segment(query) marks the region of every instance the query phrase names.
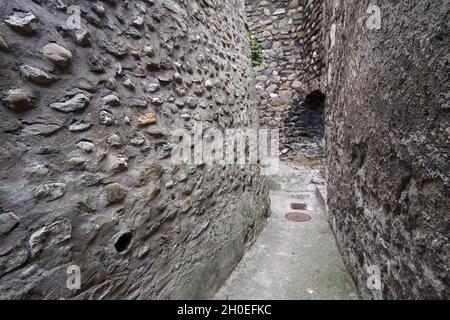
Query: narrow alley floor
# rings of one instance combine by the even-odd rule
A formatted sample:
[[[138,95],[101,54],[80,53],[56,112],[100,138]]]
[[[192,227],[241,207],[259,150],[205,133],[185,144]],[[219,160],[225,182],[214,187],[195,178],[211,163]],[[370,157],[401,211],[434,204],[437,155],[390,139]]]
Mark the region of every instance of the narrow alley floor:
[[[329,299],[356,299],[355,288],[350,276],[346,271],[332,233],[327,221],[323,203],[318,189],[324,191],[323,178],[320,168],[290,163],[281,163],[279,174],[271,178],[270,183],[271,189],[270,193],[272,213],[265,228],[255,243],[244,256],[236,268],[216,295],[214,299],[243,300],[254,299],[259,300],[266,299],[285,300],[289,299],[306,300]],[[305,213],[312,218],[306,222],[292,222],[285,217],[290,213],[295,213],[294,218],[303,218],[299,214]],[[306,205],[306,210],[293,210],[290,204]]]

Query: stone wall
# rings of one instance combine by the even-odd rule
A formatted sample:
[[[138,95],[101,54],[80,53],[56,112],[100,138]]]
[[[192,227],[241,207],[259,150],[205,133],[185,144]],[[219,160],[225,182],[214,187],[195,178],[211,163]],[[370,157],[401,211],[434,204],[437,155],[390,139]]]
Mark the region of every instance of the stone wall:
[[[317,126],[323,127],[323,109],[311,108],[305,101],[308,94],[320,89],[323,61],[321,24],[322,0],[309,1],[289,0],[276,0],[264,1],[246,0],[249,28],[255,39],[262,47],[264,58],[264,64],[255,68],[260,107],[261,123],[264,127],[276,128],[280,129],[281,147],[283,153],[293,149],[294,154],[298,152],[305,153],[320,149],[321,134],[317,134]]]
[[[280,1],[262,1],[246,0],[246,8],[248,17],[249,29],[255,39],[262,47],[264,62],[261,66],[255,67],[257,90],[259,97],[261,126],[280,129],[281,147],[283,150],[287,142],[284,121],[294,102],[299,99],[301,83],[299,81],[302,68],[302,47],[300,41],[303,35],[303,6],[297,1],[286,0]]]
[[[119,298],[140,299],[209,298],[227,276],[241,257],[245,248],[260,230],[268,213],[268,191],[256,165],[244,168],[201,165],[174,165],[170,158],[172,130],[180,128],[191,130],[196,123],[202,122],[204,128],[232,128],[247,125],[258,126],[249,40],[245,26],[244,2],[240,0],[191,0],[187,1],[137,0],[129,1],[16,0],[0,2],[1,171],[0,200],[0,298]],[[81,267],[81,289],[73,291],[66,288],[67,270],[72,264]],[[70,5],[81,7],[81,25],[77,26],[77,10]]]
[[[449,298],[449,248],[450,205],[449,156],[450,128],[448,82],[448,16],[446,10],[449,1],[381,1],[381,30],[372,29],[375,15],[365,13],[373,1],[328,1],[325,18],[327,37],[327,103],[326,108],[328,175],[328,203],[330,219],[345,261],[354,278],[362,297],[381,299]],[[381,290],[377,290],[377,268],[381,271]]]
[[[323,11],[324,0],[307,0],[304,12],[304,49],[304,67],[302,75],[302,87],[305,93],[309,94],[315,91],[320,91],[324,93],[324,79],[323,75],[324,63],[323,36],[323,26],[324,22],[322,13]]]

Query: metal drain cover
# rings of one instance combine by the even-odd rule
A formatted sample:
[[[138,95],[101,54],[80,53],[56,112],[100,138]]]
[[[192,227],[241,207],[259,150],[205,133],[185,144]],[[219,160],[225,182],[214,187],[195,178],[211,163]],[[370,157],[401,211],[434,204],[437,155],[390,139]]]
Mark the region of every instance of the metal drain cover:
[[[291,209],[294,210],[307,210],[307,204],[303,203],[291,203]]]
[[[309,215],[304,213],[299,213],[294,212],[286,214],[286,219],[287,219],[294,222],[307,222],[311,220],[313,218]]]

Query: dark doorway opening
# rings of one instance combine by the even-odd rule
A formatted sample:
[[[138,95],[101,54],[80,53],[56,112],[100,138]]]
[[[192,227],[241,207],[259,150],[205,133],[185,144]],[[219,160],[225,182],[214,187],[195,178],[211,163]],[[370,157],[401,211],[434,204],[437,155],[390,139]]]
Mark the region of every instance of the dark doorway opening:
[[[283,147],[290,149],[300,154],[306,154],[312,157],[321,157],[324,153],[325,147],[324,143],[325,129],[325,105],[326,95],[319,91],[314,91],[302,97],[297,101],[295,101],[284,119],[284,134]]]
[[[326,95],[319,91],[313,91],[305,97],[304,107],[308,116],[308,121],[310,137],[322,139],[324,137],[325,129],[325,103]]]
[[[306,96],[305,100],[305,104],[311,108],[314,109],[320,109],[323,111],[324,106],[325,102],[325,94],[319,91],[314,91],[312,92]]]

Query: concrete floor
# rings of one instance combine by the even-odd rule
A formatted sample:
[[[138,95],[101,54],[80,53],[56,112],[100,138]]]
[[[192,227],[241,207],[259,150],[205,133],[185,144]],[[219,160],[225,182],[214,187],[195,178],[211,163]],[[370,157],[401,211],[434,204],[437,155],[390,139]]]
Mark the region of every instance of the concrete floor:
[[[319,168],[314,169],[282,162],[279,175],[271,179],[271,207],[272,213],[267,225],[256,242],[248,251],[222,287],[216,294],[215,299],[244,300],[252,299],[301,300],[334,299],[356,299],[354,284],[345,268],[338,250],[331,230],[326,220],[326,215],[321,204],[316,183],[323,183]],[[303,223],[290,221],[285,218],[286,213],[296,212],[289,207],[293,203],[307,203],[307,211],[295,211],[309,214],[313,218],[308,222]]]

